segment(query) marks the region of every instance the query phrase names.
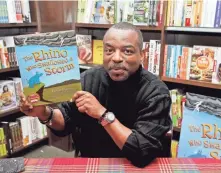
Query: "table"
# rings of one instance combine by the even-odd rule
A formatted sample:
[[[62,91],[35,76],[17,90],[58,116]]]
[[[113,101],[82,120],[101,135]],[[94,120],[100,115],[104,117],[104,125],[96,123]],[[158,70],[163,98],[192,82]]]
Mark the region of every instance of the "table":
[[[221,160],[209,159],[203,159],[179,158],[173,159],[175,158],[158,158],[150,164],[144,168],[138,168],[133,166],[128,160],[120,158],[56,158],[42,159],[44,158],[38,159],[31,158],[29,159],[25,159],[25,173],[43,173],[47,172],[58,173],[68,173],[72,172],[81,173],[97,173],[95,172],[104,173],[110,173],[108,172],[115,173],[147,173],[151,172],[164,173],[162,172],[168,173],[177,172],[175,173],[186,172],[206,172],[212,173],[217,172],[215,173],[221,172]]]

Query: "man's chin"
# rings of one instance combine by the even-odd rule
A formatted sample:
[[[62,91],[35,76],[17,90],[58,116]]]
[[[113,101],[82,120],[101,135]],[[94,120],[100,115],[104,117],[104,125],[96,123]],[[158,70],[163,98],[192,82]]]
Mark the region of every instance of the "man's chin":
[[[124,81],[128,79],[128,75],[113,75],[109,74],[110,78],[114,81]]]

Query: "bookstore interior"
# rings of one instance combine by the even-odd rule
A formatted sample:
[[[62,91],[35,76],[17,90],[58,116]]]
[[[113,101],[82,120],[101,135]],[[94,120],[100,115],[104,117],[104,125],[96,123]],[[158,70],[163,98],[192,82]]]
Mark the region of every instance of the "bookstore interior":
[[[148,71],[165,83],[169,90],[171,99],[170,114],[172,122],[171,130],[167,134],[169,139],[170,159],[193,158],[209,158],[215,160],[221,160],[221,0],[104,0],[48,1],[10,0],[0,0],[0,163],[4,161],[11,162],[10,158],[23,158],[23,169],[34,172],[34,161],[28,158],[76,158],[72,136],[58,137],[50,129],[35,116],[26,116],[21,109],[22,93],[33,106],[52,105],[70,100],[74,93],[81,90],[80,74],[92,68],[103,65],[103,37],[108,29],[113,25],[120,22],[131,23],[143,33],[143,49],[144,57],[141,65],[144,70]],[[217,168],[221,169],[221,162],[217,162]],[[39,161],[38,165],[43,167],[44,163]],[[108,167],[95,169],[103,169],[112,170]],[[0,164],[0,173],[2,168]]]

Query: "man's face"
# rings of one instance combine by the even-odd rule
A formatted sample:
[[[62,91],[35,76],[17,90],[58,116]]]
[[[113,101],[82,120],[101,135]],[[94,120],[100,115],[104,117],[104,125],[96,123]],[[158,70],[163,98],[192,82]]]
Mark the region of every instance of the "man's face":
[[[109,32],[105,35],[104,42],[104,63],[103,61],[104,66],[112,80],[117,81],[123,81],[127,79],[130,75],[136,72],[140,65],[143,57],[143,52],[139,50],[138,39],[138,35],[135,31],[129,30],[112,29],[108,31]]]

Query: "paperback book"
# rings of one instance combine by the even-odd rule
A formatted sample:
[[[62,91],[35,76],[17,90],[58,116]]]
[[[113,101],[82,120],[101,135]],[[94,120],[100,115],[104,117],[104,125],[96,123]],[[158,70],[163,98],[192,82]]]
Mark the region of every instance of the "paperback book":
[[[179,144],[178,153],[178,157],[197,158],[208,158],[221,159],[221,99],[219,98],[205,96],[197,94],[190,93],[186,93],[186,102],[183,111],[183,115],[182,126]]]
[[[14,37],[14,41],[16,46],[16,51],[22,82],[23,90],[26,97],[34,106],[41,105],[45,105],[67,101],[69,101],[73,95],[76,91],[81,90],[80,75],[80,71],[79,66],[75,31],[71,30],[70,31],[66,31],[46,33],[26,35],[23,35]]]

